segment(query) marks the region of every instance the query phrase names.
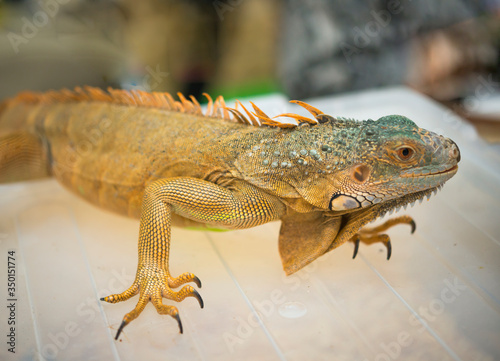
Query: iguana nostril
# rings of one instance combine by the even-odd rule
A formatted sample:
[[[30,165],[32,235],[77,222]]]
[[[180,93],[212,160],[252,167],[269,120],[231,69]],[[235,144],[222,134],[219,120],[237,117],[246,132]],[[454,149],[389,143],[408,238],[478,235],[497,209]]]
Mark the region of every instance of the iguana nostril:
[[[461,158],[460,150],[459,149],[456,143],[452,140],[450,140],[453,145],[452,146],[450,150],[450,156],[457,159],[457,163],[460,162]]]

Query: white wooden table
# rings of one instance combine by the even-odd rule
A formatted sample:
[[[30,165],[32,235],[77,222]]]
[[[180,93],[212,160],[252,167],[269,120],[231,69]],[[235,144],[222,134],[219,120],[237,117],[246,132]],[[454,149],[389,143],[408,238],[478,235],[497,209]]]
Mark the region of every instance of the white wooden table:
[[[212,233],[174,229],[170,268],[174,274],[190,271],[199,276],[204,285],[200,292],[206,304],[202,311],[194,298],[178,304],[185,334],[179,335],[176,322],[169,317],[159,316],[151,305],[125,329],[118,342],[113,339],[123,315],[134,307],[137,298],[113,305],[97,301],[101,296],[122,291],[132,282],[136,269],[138,222],[100,210],[71,194],[52,180],[0,185],[0,289],[4,304],[0,309],[1,360],[284,360],[458,360],[487,361],[500,359],[500,154],[477,138],[471,127],[431,101],[405,88],[389,89],[311,100],[311,104],[329,114],[363,119],[395,114],[406,115],[422,127],[440,132],[456,141],[463,153],[459,171],[436,197],[404,212],[416,219],[417,231],[412,236],[408,227],[396,227],[389,232],[393,241],[393,256],[388,262],[382,245],[361,246],[358,257],[352,261],[352,245],[344,245],[292,276],[284,277],[277,249],[279,222],[243,231]],[[14,250],[16,259],[15,328],[15,354],[8,352],[9,316],[7,288],[7,253]],[[280,96],[270,96],[253,100],[270,115],[299,109]]]

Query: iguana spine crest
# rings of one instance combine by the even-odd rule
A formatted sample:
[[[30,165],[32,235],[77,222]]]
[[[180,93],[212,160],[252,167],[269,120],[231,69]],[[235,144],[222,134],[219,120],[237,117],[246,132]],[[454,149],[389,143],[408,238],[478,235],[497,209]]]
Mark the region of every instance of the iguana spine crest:
[[[313,115],[315,119],[292,113],[284,113],[271,118],[251,101],[254,112],[249,111],[240,101],[236,99],[234,108],[227,107],[223,96],[218,96],[214,102],[208,93],[202,93],[208,100],[207,108],[204,114],[201,106],[195,97],[191,95],[188,100],[182,93],[177,93],[179,100],[175,100],[169,92],[148,92],[136,89],[132,90],[115,89],[108,87],[106,91],[95,87],[85,86],[77,87],[73,90],[65,89],[58,91],[51,91],[40,93],[30,91],[21,93],[10,101],[14,102],[51,104],[89,101],[105,102],[122,105],[153,108],[203,116],[237,122],[254,126],[264,126],[284,128],[293,128],[305,124],[315,125],[322,121],[317,117],[324,115],[323,112],[306,103],[296,100],[289,101],[303,107]],[[290,117],[299,123],[284,123],[274,120],[279,117]],[[244,112],[237,109],[240,105]]]

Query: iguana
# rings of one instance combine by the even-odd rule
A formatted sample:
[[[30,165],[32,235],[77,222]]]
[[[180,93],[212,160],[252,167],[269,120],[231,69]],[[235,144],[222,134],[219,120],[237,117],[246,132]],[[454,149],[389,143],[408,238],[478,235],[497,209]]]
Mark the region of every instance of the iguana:
[[[139,294],[138,302],[134,309],[125,315],[116,335],[117,339],[125,326],[138,316],[150,301],[158,312],[175,318],[182,334],[182,325],[177,307],[162,304],[162,298],[179,301],[194,296],[203,308],[202,298],[192,286],[183,284],[193,282],[201,288],[200,279],[190,272],[173,278],[168,267],[171,226],[206,226],[230,229],[244,229],[280,219],[279,251],[286,274],[292,274],[322,255],[349,241],[355,242],[355,256],[359,243],[384,242],[390,258],[390,239],[383,231],[395,224],[406,223],[416,229],[413,220],[406,216],[394,218],[375,228],[365,230],[364,225],[393,210],[429,196],[457,172],[461,152],[452,140],[423,129],[404,116],[392,115],[375,120],[358,121],[328,115],[302,101],[291,101],[311,112],[312,118],[287,113],[281,115],[293,119],[287,123],[271,118],[252,103],[253,113],[237,101],[235,108],[227,108],[221,96],[214,103],[208,95],[208,108],[204,113],[195,98],[174,100],[169,94],[84,87],[43,93],[25,92],[0,104],[0,182],[4,182],[53,176],[67,188],[96,205],[121,214],[140,218],[137,273],[133,283],[124,293],[108,295],[100,300],[112,303],[121,302]],[[179,291],[172,290],[183,285]]]

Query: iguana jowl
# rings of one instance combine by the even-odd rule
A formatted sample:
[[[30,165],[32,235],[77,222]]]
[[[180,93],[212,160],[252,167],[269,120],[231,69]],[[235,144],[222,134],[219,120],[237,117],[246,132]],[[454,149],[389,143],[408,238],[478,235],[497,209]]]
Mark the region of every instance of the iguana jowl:
[[[185,273],[175,278],[169,273],[168,263],[171,226],[213,226],[231,229],[243,229],[276,220],[282,221],[279,239],[279,250],[286,274],[295,272],[322,255],[348,241],[369,243],[382,241],[390,248],[389,237],[381,232],[394,224],[403,223],[414,224],[410,217],[397,217],[374,229],[361,229],[364,225],[392,210],[428,196],[456,173],[461,154],[452,140],[420,128],[403,116],[393,115],[362,122],[329,116],[307,104],[295,100],[313,115],[312,119],[293,114],[282,114],[295,119],[298,124],[280,123],[270,118],[254,105],[254,112],[226,107],[221,96],[213,103],[211,98],[205,115],[195,99],[188,100],[180,94],[177,102],[168,94],[88,88],[44,93],[23,93],[0,104],[0,183],[52,175],[66,187],[98,206],[140,219],[138,271],[132,286],[124,292],[104,297],[104,301],[115,303],[139,294],[137,306],[124,317],[116,338],[125,326],[139,315],[150,300],[159,312],[176,318],[182,333],[182,324],[176,307],[162,304],[162,298],[180,301],[187,297],[195,297],[203,305],[200,295],[188,282],[201,283],[193,273]],[[172,290],[183,285],[179,291]]]

